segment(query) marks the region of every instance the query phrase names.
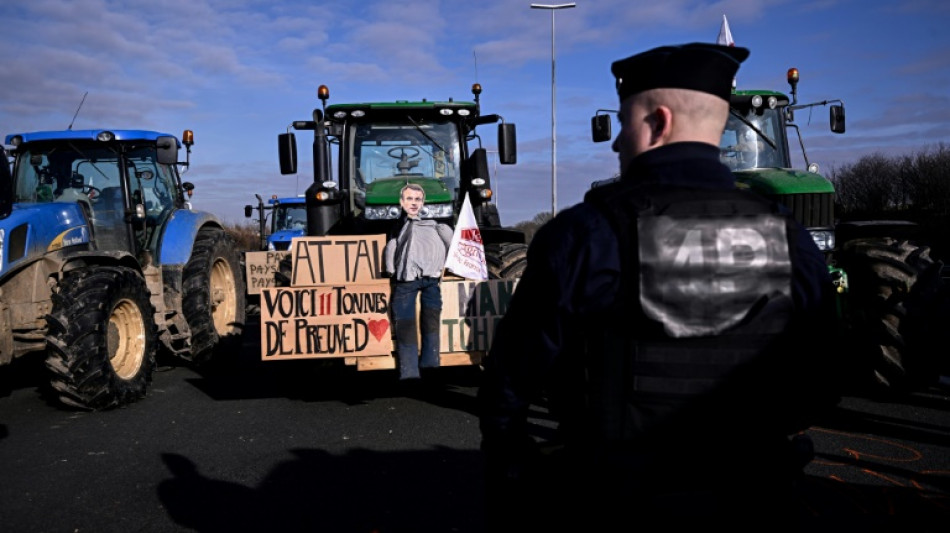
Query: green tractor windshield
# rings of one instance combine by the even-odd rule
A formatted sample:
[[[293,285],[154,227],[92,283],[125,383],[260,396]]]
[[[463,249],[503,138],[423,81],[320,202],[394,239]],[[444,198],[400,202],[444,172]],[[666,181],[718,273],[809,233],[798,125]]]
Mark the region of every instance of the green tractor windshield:
[[[409,120],[404,122],[389,121],[356,123],[350,144],[352,159],[350,179],[369,219],[394,218],[387,208],[399,208],[399,190],[409,182],[421,184],[426,192],[426,207],[422,217],[443,218],[453,216],[452,204],[458,192],[460,175],[459,164],[461,160],[458,126],[452,121],[418,122]]]
[[[736,107],[734,102],[720,141],[720,161],[734,171],[761,168],[788,168],[790,164],[782,119],[781,108],[767,109],[747,107]]]

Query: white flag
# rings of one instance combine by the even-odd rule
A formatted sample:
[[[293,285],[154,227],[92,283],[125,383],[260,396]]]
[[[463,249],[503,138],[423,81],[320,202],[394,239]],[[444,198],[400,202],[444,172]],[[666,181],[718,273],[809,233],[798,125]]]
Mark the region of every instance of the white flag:
[[[717,40],[717,44],[727,46],[734,47],[735,45],[728,23],[725,13],[723,15],[723,19]],[[735,75],[732,82],[732,87],[734,90],[737,86]]]
[[[481,235],[469,200],[468,193],[466,194],[447,255],[446,262],[444,268],[465,279],[483,281],[488,279],[487,264]]]
[[[735,46],[735,45],[727,20],[726,16],[724,13],[722,24],[718,36],[717,40],[717,44],[721,45],[730,46]]]

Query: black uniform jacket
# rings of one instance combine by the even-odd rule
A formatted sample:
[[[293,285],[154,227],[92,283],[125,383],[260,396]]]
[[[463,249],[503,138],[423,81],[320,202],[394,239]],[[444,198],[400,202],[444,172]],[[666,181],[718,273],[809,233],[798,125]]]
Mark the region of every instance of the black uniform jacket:
[[[551,221],[538,230],[529,247],[527,266],[505,315],[496,329],[478,396],[484,450],[517,447],[528,438],[527,418],[529,406],[551,387],[551,381],[558,358],[579,357],[576,349],[585,318],[609,308],[620,291],[620,259],[617,236],[605,216],[588,202],[583,202],[562,211]],[[677,143],[646,152],[635,158],[622,179],[695,188],[730,189],[735,187],[734,175],[719,161],[716,147],[698,143]],[[790,252],[796,258],[793,264],[792,297],[796,313],[815,323],[816,340],[834,327],[834,289],[824,257],[806,231],[796,224]]]

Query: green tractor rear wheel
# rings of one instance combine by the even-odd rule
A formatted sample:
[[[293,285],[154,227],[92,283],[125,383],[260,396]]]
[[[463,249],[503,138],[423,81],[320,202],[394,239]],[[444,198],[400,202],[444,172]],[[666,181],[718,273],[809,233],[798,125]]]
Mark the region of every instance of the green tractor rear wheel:
[[[929,247],[917,245],[909,241],[885,237],[858,239],[844,243],[837,263],[848,275],[849,287],[847,327],[852,356],[851,367],[856,377],[856,386],[878,392],[896,392],[914,389],[934,381],[938,350],[931,345],[937,332],[935,320],[941,315],[936,311],[939,304],[942,264],[930,258]]]
[[[489,277],[493,279],[510,279],[519,278],[522,274],[527,262],[527,245],[520,243],[501,243],[499,244],[490,244],[485,246],[486,261],[488,268]]]

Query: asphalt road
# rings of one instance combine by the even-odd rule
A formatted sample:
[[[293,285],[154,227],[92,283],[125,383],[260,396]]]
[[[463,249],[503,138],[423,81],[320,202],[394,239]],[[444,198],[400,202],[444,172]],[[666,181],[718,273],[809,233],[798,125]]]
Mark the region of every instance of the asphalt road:
[[[177,366],[160,367],[148,398],[125,409],[95,413],[67,411],[48,403],[40,392],[44,378],[38,360],[26,359],[3,371],[12,371],[8,394],[0,399],[0,530],[4,532],[73,532],[277,531],[410,533],[482,532],[482,463],[474,401],[478,375],[475,367],[440,368],[426,391],[407,391],[399,388],[393,371],[355,372],[345,368],[328,368],[309,361],[260,362],[248,357],[238,367],[208,374]],[[817,451],[801,484],[802,514],[807,531],[947,531],[950,526],[950,389],[934,389],[895,402],[846,397],[829,426],[810,429]],[[550,426],[538,412],[539,435]]]
[[[815,444],[815,458],[806,468],[806,476],[801,485],[802,513],[807,531],[846,532],[942,532],[950,530],[950,387],[936,387],[893,400],[845,397],[830,422],[821,427],[813,427],[808,432]]]

